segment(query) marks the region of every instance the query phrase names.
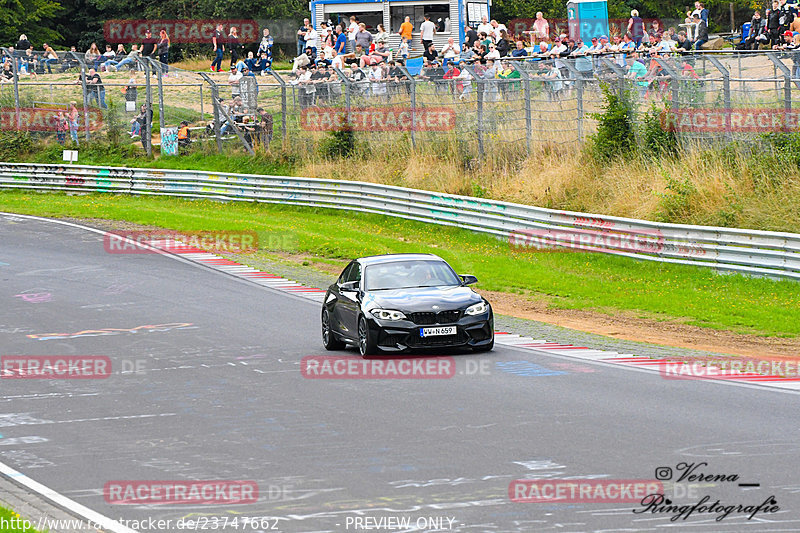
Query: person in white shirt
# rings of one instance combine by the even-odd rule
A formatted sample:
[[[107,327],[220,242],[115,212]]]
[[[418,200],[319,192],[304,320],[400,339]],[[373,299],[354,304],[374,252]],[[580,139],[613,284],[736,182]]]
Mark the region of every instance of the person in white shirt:
[[[333,55],[331,59],[331,67],[342,69],[344,68],[344,64],[343,61],[342,56],[338,55],[334,48],[332,53]]]
[[[359,25],[357,21],[355,16],[351,16],[349,25],[347,29],[347,36],[350,43],[350,50],[353,51],[355,50],[355,43],[356,35],[359,30]]]
[[[457,45],[456,45],[453,37],[450,37],[445,45],[441,48],[440,54],[443,58],[443,68],[446,68],[447,64],[455,59],[459,52]]]
[[[485,59],[499,60],[501,56],[499,50],[497,50],[496,45],[492,42],[489,46],[489,52],[486,54]]]
[[[491,20],[490,25],[492,29],[492,33],[495,41],[499,41],[501,37],[501,31],[504,30],[508,32],[507,28],[504,24],[500,24],[495,20]]]
[[[434,23],[430,21],[430,15],[426,13],[425,18],[420,27],[420,31],[422,44],[424,50],[427,50],[429,48],[433,41],[434,36],[436,32],[436,27]]]
[[[368,77],[371,82],[372,91],[373,95],[378,96],[387,95],[387,88],[386,83],[382,80],[384,79],[383,66],[380,64],[373,64],[368,76]]]
[[[484,32],[488,35],[492,34],[494,29],[488,21],[488,19],[485,15],[481,19],[481,24],[478,25],[477,32],[479,33]]]
[[[315,56],[317,55],[317,51],[319,44],[319,34],[313,26],[314,25],[309,24],[306,34],[305,41],[306,39],[306,48],[311,48]]]

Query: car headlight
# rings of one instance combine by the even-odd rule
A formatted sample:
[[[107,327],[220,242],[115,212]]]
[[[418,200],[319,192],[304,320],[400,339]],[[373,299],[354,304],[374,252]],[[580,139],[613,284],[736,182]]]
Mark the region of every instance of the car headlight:
[[[402,312],[394,310],[374,309],[370,311],[376,318],[383,320],[388,320],[392,321],[401,320],[405,319],[406,317]]]
[[[478,315],[486,313],[488,310],[488,305],[483,301],[468,307],[465,311],[465,315],[470,316]]]

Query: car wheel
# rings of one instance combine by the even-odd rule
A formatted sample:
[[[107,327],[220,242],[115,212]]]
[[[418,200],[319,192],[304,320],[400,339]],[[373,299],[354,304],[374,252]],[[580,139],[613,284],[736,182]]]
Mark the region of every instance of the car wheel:
[[[359,351],[362,357],[367,357],[376,353],[377,349],[376,343],[371,334],[367,325],[366,319],[363,316],[359,318],[358,329]]]
[[[322,321],[322,338],[324,347],[328,350],[340,350],[345,347],[345,343],[337,339],[330,326],[330,317],[327,309],[323,309],[321,321]]]
[[[482,352],[487,352],[492,350],[494,346],[494,339],[492,339],[491,342],[483,346],[473,348],[473,352],[479,353]]]

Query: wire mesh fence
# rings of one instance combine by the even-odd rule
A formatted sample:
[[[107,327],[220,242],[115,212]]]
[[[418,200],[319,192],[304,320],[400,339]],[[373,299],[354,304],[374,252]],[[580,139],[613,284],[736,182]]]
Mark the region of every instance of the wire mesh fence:
[[[140,143],[144,151],[178,155],[205,141],[221,151],[226,144],[242,146],[251,153],[260,150],[316,151],[330,142],[332,132],[347,130],[357,142],[375,149],[449,151],[468,159],[492,152],[526,151],[548,145],[578,145],[596,130],[594,114],[603,110],[603,86],[627,96],[639,110],[654,108],[662,113],[663,127],[673,129],[682,142],[746,140],[766,131],[797,131],[792,101],[800,91],[800,51],[778,51],[648,55],[614,53],[589,57],[506,58],[488,62],[421,65],[421,61],[357,62],[300,66],[293,71],[251,71],[243,61],[226,74],[185,71],[133,53],[117,57],[92,57],[72,52],[48,58],[44,52],[22,54],[4,48],[0,88],[3,130],[22,130],[66,144],[108,140]]]

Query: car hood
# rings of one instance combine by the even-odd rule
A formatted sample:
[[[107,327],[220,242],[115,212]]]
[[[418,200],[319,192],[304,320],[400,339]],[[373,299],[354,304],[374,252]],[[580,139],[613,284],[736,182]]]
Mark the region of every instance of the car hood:
[[[461,286],[449,286],[447,287],[427,287],[389,290],[371,291],[365,295],[363,303],[365,309],[380,308],[411,312],[438,311],[461,309],[478,302],[483,299],[469,287]],[[440,309],[433,309],[432,305],[437,305]]]

